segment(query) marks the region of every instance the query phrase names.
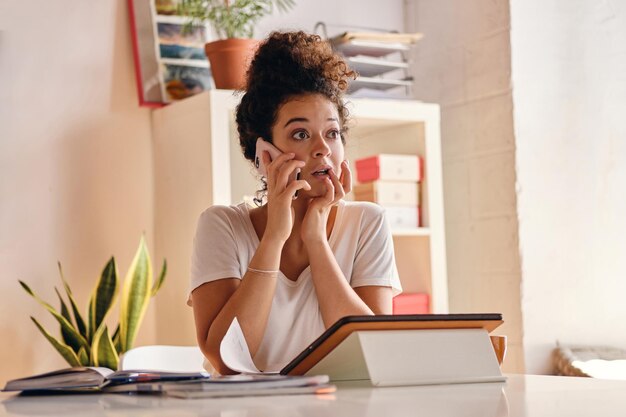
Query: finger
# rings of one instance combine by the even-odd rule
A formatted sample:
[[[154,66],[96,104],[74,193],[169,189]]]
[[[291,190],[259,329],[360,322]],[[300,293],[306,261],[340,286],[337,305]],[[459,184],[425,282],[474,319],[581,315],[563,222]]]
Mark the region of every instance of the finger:
[[[335,172],[331,169],[329,172],[331,180],[333,185],[334,191],[333,199],[331,203],[332,204],[333,204],[345,197],[345,194],[343,186],[340,181]]]
[[[334,199],[335,192],[335,188],[333,185],[333,181],[326,177],[325,182],[326,188],[326,192],[322,199],[322,200],[326,206],[327,205],[331,204]]]
[[[266,169],[268,186],[275,183],[277,178],[277,172],[283,164],[291,160],[295,157],[295,153],[286,153],[279,155],[276,159],[272,161],[269,152],[265,151],[263,153],[263,160],[266,165]]]
[[[305,162],[297,160],[289,160],[281,166],[276,174],[275,185],[279,188],[283,188],[287,186],[290,181],[296,177],[296,171],[298,171],[305,166]]]
[[[346,160],[342,162],[342,170],[341,179],[342,187],[344,191],[345,194],[347,194],[351,191],[352,187],[352,174],[347,160]]]
[[[309,183],[305,180],[293,180],[295,181],[290,182],[286,188],[285,191],[286,194],[291,196],[291,197],[295,196],[296,192],[299,190],[303,189],[308,191],[312,189]]]

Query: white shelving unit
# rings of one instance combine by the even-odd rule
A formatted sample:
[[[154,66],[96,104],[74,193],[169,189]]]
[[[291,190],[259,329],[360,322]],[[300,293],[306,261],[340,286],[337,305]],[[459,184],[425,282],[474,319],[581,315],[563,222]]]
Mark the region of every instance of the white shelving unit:
[[[192,241],[198,216],[207,207],[217,204],[227,205],[242,201],[244,195],[252,195],[257,188],[251,164],[241,155],[234,122],[234,110],[239,100],[231,91],[211,90],[152,112],[154,151],[155,189],[155,259],[168,258],[170,280],[178,282],[164,287],[157,303],[157,317],[164,322],[187,323],[189,311],[180,301],[186,299]],[[352,120],[346,146],[346,153],[354,171],[354,160],[379,153],[417,154],[425,159],[424,179],[421,185],[422,228],[394,230],[394,242],[398,267],[405,292],[425,292],[431,295],[431,309],[433,313],[447,313],[448,305],[439,114],[438,105],[405,100],[350,99],[348,104]],[[181,335],[193,335],[193,322],[190,329],[180,326],[178,343],[186,339]]]

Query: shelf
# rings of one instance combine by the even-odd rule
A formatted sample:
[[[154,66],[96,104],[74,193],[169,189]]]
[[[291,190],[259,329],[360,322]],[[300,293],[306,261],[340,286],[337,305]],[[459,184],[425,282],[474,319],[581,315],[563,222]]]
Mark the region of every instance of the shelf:
[[[388,90],[392,88],[399,87],[411,87],[413,81],[405,80],[391,79],[375,78],[363,77],[359,77],[350,83],[350,92],[356,91],[362,88],[367,88],[373,90],[379,90],[383,91]]]
[[[189,19],[185,17],[176,15],[160,15],[156,14],[154,20],[158,23],[163,23],[176,24],[183,25],[187,23]]]
[[[381,75],[387,72],[399,69],[408,69],[408,63],[404,62],[395,62],[382,59],[358,56],[360,57],[350,57],[346,59],[350,67],[357,71],[361,77],[371,77]]]
[[[410,50],[410,45],[399,43],[384,43],[368,41],[360,41],[354,40],[349,42],[337,44],[334,44],[334,48],[347,57],[352,57],[362,55],[373,57],[382,57],[395,52],[404,52]]]
[[[164,64],[170,65],[174,65],[189,66],[203,68],[209,68],[209,64],[208,61],[204,60],[179,59],[174,58],[160,58],[160,62]]]

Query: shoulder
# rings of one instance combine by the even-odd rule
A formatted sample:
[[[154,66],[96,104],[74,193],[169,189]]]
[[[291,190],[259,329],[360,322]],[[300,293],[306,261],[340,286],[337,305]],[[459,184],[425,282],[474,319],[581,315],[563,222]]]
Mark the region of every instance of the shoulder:
[[[215,205],[207,208],[201,213],[200,217],[200,221],[209,221],[213,220],[218,219],[224,220],[231,219],[238,217],[244,208],[239,205],[235,206]]]
[[[238,231],[243,228],[245,217],[247,214],[247,206],[246,208],[243,202],[242,204],[230,206],[220,205],[216,205],[209,207],[202,212],[198,220],[198,227],[205,230],[209,229],[213,230],[218,229],[229,229],[234,231]]]
[[[358,217],[364,220],[369,221],[384,217],[385,212],[384,208],[377,204],[371,202],[361,201],[345,201],[344,206],[345,214],[351,217]]]

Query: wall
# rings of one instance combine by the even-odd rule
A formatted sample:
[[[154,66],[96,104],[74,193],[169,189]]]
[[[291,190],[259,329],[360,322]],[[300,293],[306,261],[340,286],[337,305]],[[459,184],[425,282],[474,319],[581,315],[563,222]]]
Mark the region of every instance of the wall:
[[[523,282],[524,341],[528,373],[550,372],[550,353],[556,342],[626,347],[625,319],[626,268],[626,139],[626,2],[579,0],[574,1],[512,0],[511,5],[511,33],[518,196]]]
[[[52,286],[60,286],[56,264],[59,260],[80,304],[85,306],[93,283],[110,256],[115,254],[121,274],[125,274],[143,231],[152,250],[152,176],[149,111],[138,107],[125,1],[58,0],[53,2],[30,0],[0,0],[0,267],[2,271],[0,278],[0,387],[8,379],[64,366],[64,362],[28,319],[35,316],[56,335],[57,326],[45,311],[20,288],[16,280],[23,279],[44,298],[58,305]],[[155,335],[154,311],[150,309],[137,343],[153,343]]]
[[[441,121],[449,301],[451,312],[502,312],[505,320],[498,333],[508,335],[508,352],[503,369],[508,372],[524,372],[520,299],[520,273],[515,185],[515,144],[513,129],[508,0],[406,0],[406,30],[421,32],[426,36],[414,47],[412,71],[414,78],[414,94],[417,99],[441,104]]]

